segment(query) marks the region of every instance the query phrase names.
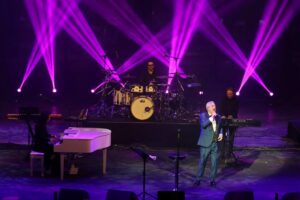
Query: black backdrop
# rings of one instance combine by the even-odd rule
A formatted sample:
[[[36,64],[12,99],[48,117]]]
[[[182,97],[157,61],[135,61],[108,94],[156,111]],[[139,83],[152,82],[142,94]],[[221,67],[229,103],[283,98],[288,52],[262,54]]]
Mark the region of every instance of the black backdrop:
[[[95,61],[64,32],[60,33],[56,40],[56,83],[59,93],[51,94],[51,83],[43,62],[39,62],[37,67],[27,81],[21,94],[17,94],[16,90],[22,79],[35,37],[31,23],[22,0],[4,0],[0,3],[1,9],[1,44],[0,55],[1,113],[23,102],[56,102],[61,105],[76,106],[88,105],[96,102],[98,97],[89,93],[91,88],[103,80],[103,73]],[[266,83],[275,93],[272,101],[282,104],[286,102],[299,102],[300,60],[300,18],[298,14],[268,54],[257,71]],[[201,34],[197,33],[192,40],[184,59],[182,65],[186,72],[196,74],[203,85],[204,95],[202,100],[215,99],[220,99],[223,90],[228,86],[238,87],[244,72],[222,52]],[[217,9],[225,12],[219,13],[225,25],[245,53],[249,55],[260,18],[266,1],[256,0],[247,1],[235,0],[237,5],[230,10],[222,9],[230,1],[214,0],[212,4]],[[81,4],[81,8],[114,65],[119,66],[122,62],[136,51],[139,47],[133,42],[116,29],[103,20],[86,6]],[[153,33],[157,32],[172,19],[172,0],[142,0],[128,0],[130,4]],[[270,97],[256,82],[250,79],[242,92],[241,99],[245,101],[269,101]],[[157,61],[157,65],[161,74],[166,73],[166,69]],[[137,74],[142,71],[141,65],[131,72]]]

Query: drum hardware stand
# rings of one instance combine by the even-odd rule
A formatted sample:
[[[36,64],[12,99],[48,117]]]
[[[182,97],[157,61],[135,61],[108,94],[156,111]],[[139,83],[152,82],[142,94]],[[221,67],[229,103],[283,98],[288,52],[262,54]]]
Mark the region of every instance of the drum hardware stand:
[[[129,113],[128,108],[125,107],[127,106],[121,105],[114,105],[114,103],[111,107],[110,115],[111,119],[113,118],[115,114],[118,114],[126,116],[126,112],[127,113]],[[124,90],[124,89],[128,83],[128,81],[126,81],[123,86],[122,85],[120,91]],[[123,96],[122,102],[126,102],[125,101],[125,99],[123,99],[127,97]],[[129,114],[127,114],[128,119],[130,117]],[[116,111],[115,107],[116,108],[117,106],[118,110]]]
[[[142,193],[141,193],[137,196],[142,196],[142,200],[145,200],[146,198],[146,196],[148,196],[154,199],[156,199],[157,198],[146,191],[146,164],[147,160],[156,160],[156,156],[154,156],[150,155],[138,148],[132,147],[130,147],[130,149],[140,156],[143,160],[143,189]]]
[[[178,94],[178,96],[174,98],[179,98],[179,104],[178,108],[174,109],[173,113],[170,114],[172,114],[172,118],[173,120],[177,120],[181,118],[182,117],[183,109],[182,105],[184,88],[179,78],[178,67],[178,60],[182,58],[176,57],[175,57],[168,55],[164,55],[167,57],[174,60],[176,68],[175,69],[175,73],[173,73],[173,82],[178,83],[175,86],[175,90]]]
[[[106,92],[109,87],[109,83],[110,83],[112,78],[110,77],[115,73],[112,71],[105,70],[105,74],[106,72],[104,83],[101,90],[96,93],[96,94],[100,94],[100,99],[98,103],[96,104],[100,105],[98,107],[97,115],[100,117],[106,117],[108,112],[108,107],[104,99],[112,93],[112,90],[110,91],[106,94]],[[104,55],[103,57],[105,58]]]

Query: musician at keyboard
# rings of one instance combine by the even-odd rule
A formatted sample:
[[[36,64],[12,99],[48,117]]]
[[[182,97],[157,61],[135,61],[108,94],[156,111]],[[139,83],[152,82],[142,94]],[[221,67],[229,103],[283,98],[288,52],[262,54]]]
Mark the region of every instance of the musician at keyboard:
[[[58,175],[59,173],[59,155],[56,153],[54,153],[54,148],[53,143],[57,143],[58,142],[58,138],[56,136],[52,135],[48,132],[47,124],[50,118],[49,117],[49,113],[45,112],[42,112],[37,121],[35,126],[35,130],[33,138],[33,144],[32,149],[33,151],[42,152],[44,153],[44,164],[46,172],[50,172],[52,176],[53,175]]]
[[[234,119],[238,118],[239,106],[239,102],[235,94],[235,93],[234,89],[230,87],[226,89],[226,94],[221,103],[221,113],[222,119]],[[221,155],[221,159],[223,159],[226,163],[231,162],[233,154],[233,149],[235,133],[237,129],[236,127],[223,127],[223,131],[224,138],[222,142]]]

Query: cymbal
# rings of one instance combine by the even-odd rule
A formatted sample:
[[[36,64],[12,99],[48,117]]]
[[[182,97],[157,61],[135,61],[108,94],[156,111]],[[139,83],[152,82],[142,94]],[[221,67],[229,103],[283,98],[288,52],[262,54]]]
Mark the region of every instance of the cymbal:
[[[129,74],[126,75],[121,78],[128,79],[135,79],[136,77],[137,76],[133,76]]]
[[[174,76],[178,74],[178,75],[182,76],[181,75],[185,78],[193,78],[196,76],[192,74],[191,75],[180,73],[182,74],[176,73],[170,73],[168,77],[168,75],[157,76],[158,79],[163,79],[174,78]]]
[[[190,83],[186,85],[189,89],[190,88],[201,87],[202,86],[201,83],[194,82],[196,83]]]
[[[166,75],[161,75],[163,76],[158,76],[155,78],[160,79],[165,79],[172,78]]]
[[[169,86],[169,85],[165,83],[166,84],[155,84],[158,86],[163,86],[161,87],[165,86]]]
[[[189,74],[185,75],[185,78],[191,78],[191,79],[195,78],[195,75],[193,74],[187,75]]]

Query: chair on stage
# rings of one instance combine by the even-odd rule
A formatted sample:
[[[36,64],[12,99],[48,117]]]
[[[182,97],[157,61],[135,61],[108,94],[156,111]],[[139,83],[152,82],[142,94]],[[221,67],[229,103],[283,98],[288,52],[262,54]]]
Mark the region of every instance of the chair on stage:
[[[40,160],[41,162],[40,167],[41,165],[41,176],[44,177],[44,153],[42,152],[31,151],[30,154],[30,175],[33,176],[34,166],[34,160]]]

